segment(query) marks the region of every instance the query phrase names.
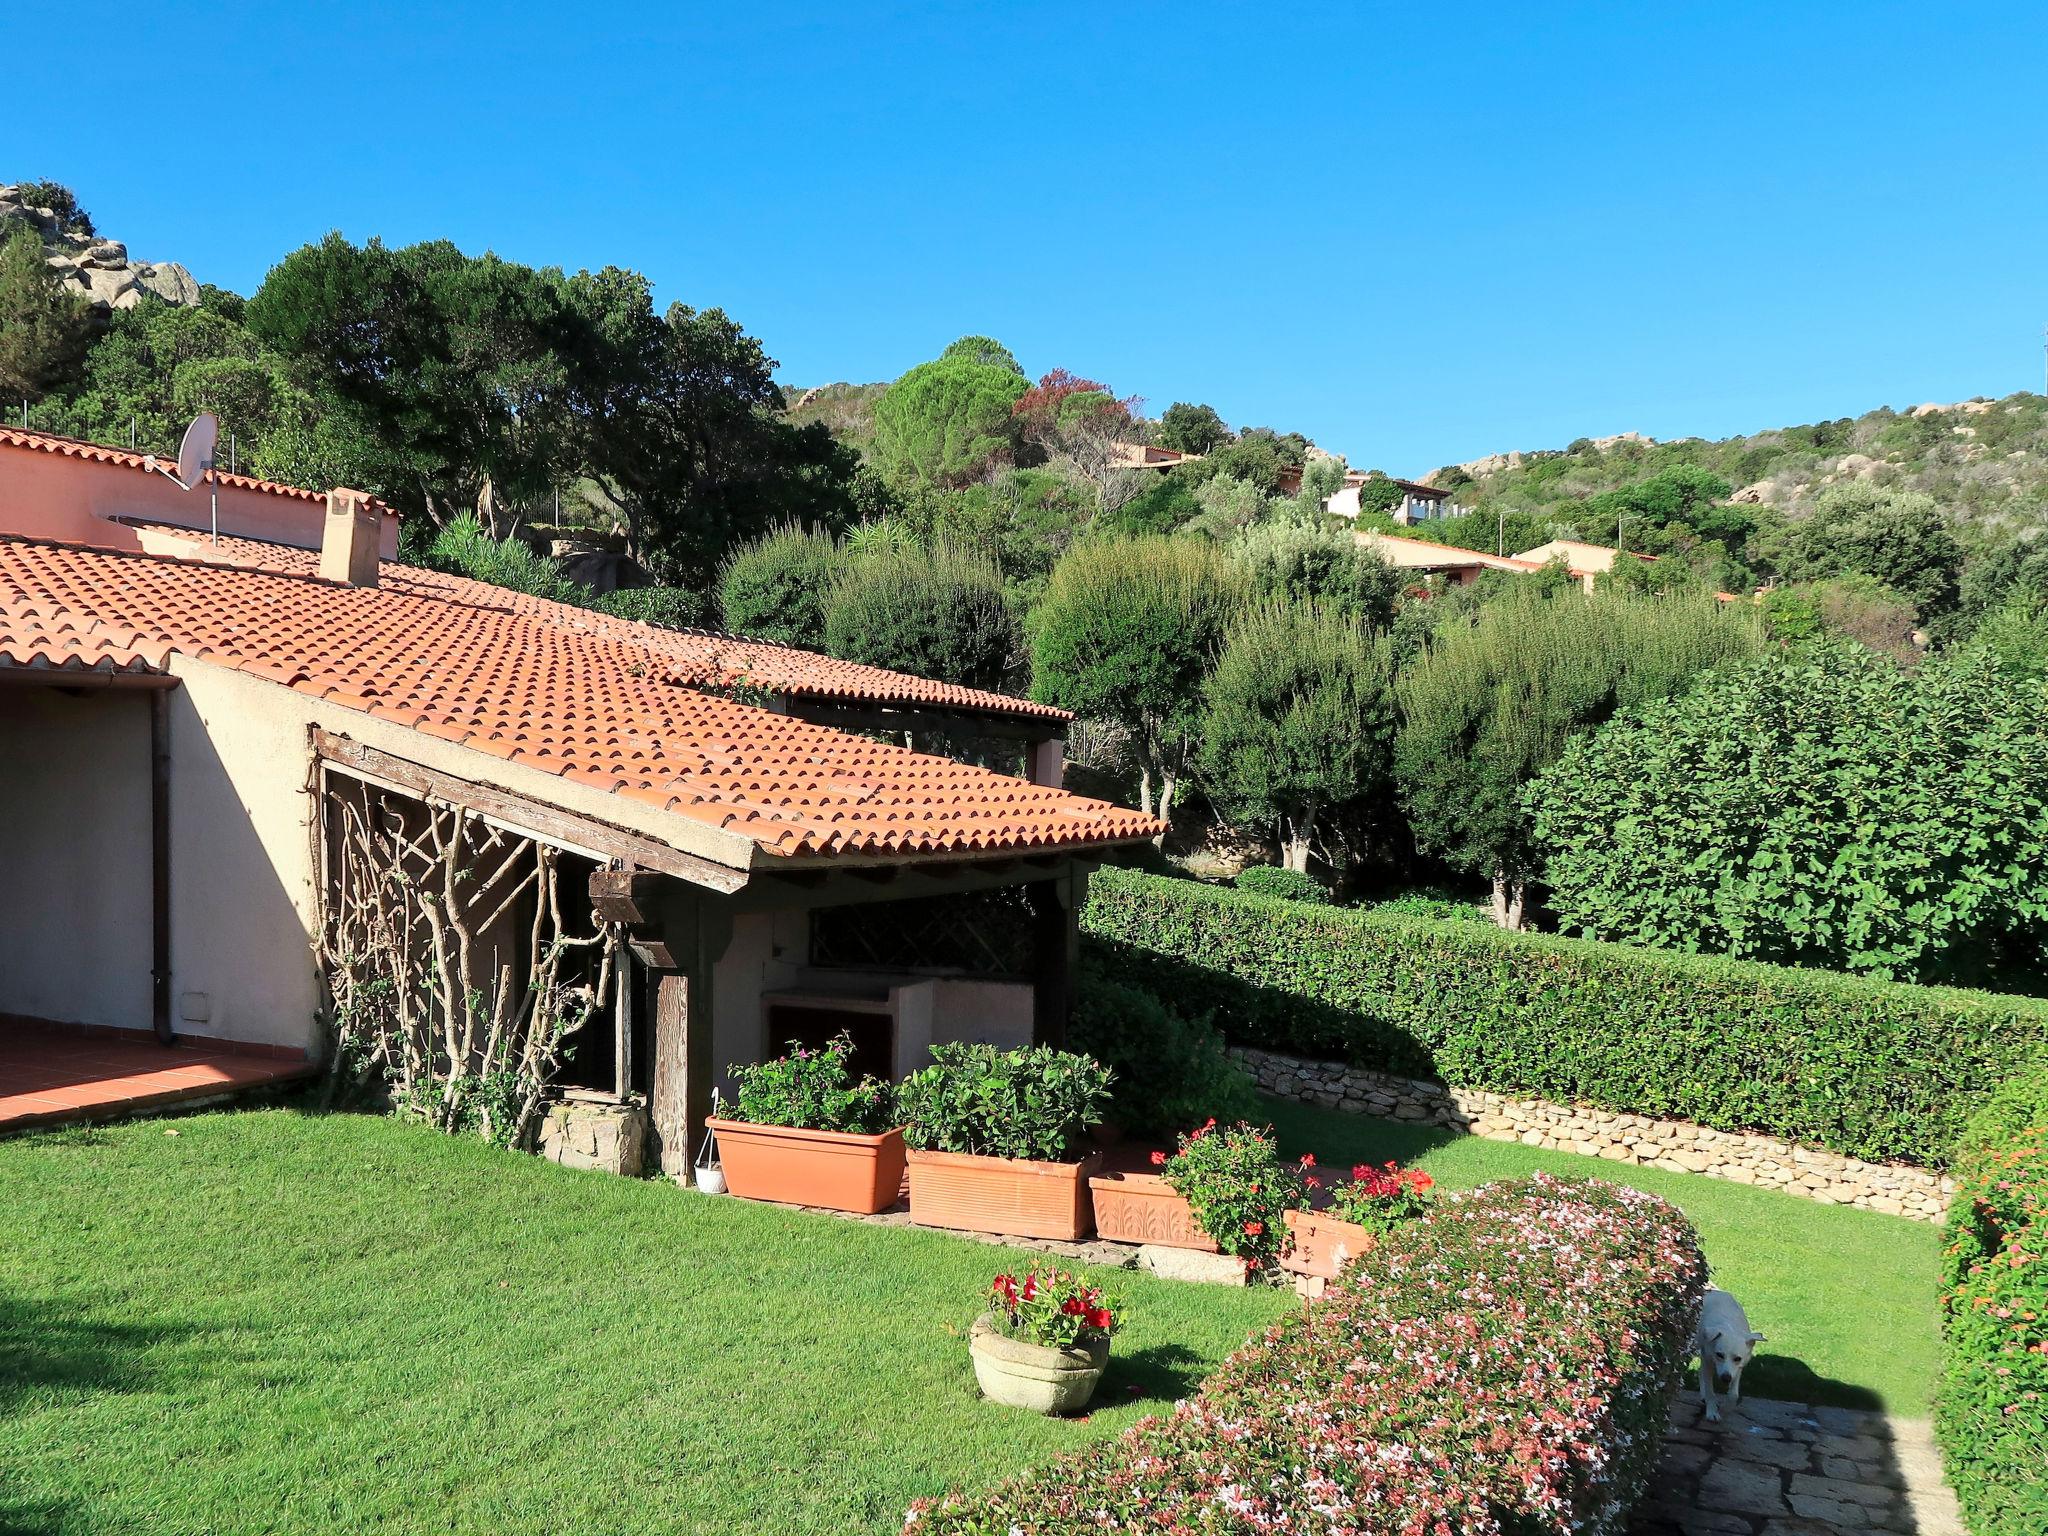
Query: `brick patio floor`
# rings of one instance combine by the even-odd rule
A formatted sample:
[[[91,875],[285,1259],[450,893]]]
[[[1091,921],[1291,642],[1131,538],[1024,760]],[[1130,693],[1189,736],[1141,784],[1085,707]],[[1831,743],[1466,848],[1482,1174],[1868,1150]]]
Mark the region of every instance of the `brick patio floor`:
[[[315,1070],[302,1060],[233,1053],[213,1045],[164,1046],[149,1038],[53,1028],[13,1020],[0,1022],[0,1134],[71,1121],[109,1118],[184,1101],[217,1097],[250,1087],[304,1076]]]
[[[1965,1536],[1955,1499],[1946,1485],[1927,1421],[1890,1418],[1871,1412],[1749,1399],[1724,1411],[1720,1424],[1705,1424],[1699,1395],[1688,1391],[1675,1402],[1664,1462],[1647,1501],[1629,1526],[1633,1536]]]

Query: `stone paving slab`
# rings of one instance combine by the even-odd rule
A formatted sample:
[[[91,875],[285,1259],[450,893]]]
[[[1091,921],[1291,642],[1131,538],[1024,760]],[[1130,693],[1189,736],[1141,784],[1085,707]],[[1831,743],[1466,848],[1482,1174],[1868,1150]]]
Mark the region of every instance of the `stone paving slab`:
[[[1943,1480],[1940,1458],[1927,1423],[1854,1410],[1751,1399],[1724,1409],[1721,1423],[1708,1424],[1697,1392],[1684,1392],[1674,1402],[1665,1456],[1644,1505],[1631,1522],[1628,1536],[1966,1536],[1954,1497]]]

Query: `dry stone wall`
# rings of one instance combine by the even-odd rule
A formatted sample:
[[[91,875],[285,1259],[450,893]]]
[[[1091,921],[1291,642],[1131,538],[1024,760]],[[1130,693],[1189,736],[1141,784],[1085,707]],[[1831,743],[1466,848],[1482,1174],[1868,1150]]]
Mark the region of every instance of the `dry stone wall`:
[[[1583,1105],[1559,1105],[1387,1075],[1345,1065],[1246,1048],[1231,1051],[1265,1092],[1290,1100],[1592,1156],[1626,1164],[1692,1173],[1778,1190],[1815,1200],[1933,1221],[1941,1220],[1955,1184],[1945,1176],[1911,1165],[1873,1163],[1764,1136],[1723,1132],[1688,1123],[1615,1112]]]

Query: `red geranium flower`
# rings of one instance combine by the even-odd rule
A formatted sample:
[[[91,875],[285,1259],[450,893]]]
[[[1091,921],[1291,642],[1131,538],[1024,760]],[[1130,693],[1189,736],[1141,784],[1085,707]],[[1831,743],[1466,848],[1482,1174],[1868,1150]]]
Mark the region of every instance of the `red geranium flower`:
[[[1265,1230],[1265,1225],[1258,1221],[1249,1221],[1244,1224],[1243,1230],[1247,1235],[1255,1237],[1262,1235]]]
[[[1161,1150],[1155,1150],[1150,1153],[1150,1164],[1155,1167],[1164,1166],[1168,1161],[1168,1154]]]

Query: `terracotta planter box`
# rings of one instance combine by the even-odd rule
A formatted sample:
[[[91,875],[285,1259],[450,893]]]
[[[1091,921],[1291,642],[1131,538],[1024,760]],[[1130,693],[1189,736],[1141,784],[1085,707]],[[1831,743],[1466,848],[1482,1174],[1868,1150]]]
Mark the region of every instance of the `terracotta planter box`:
[[[1220,1252],[1216,1243],[1201,1229],[1187,1201],[1175,1192],[1163,1176],[1137,1171],[1111,1170],[1089,1178],[1096,1232],[1100,1237],[1129,1243],[1190,1249],[1210,1253]]]
[[[1280,1261],[1282,1269],[1295,1275],[1324,1280],[1335,1279],[1344,1263],[1371,1251],[1377,1241],[1376,1235],[1363,1226],[1342,1220],[1323,1212],[1291,1210],[1285,1214],[1292,1244]]]
[[[716,1137],[729,1191],[743,1198],[871,1214],[887,1209],[898,1201],[905,1167],[905,1148],[901,1129],[870,1135],[795,1129],[713,1118],[706,1122]]]
[[[1092,1231],[1093,1217],[1087,1181],[1101,1159],[1096,1152],[1072,1164],[912,1150],[908,1155],[911,1218],[916,1224],[1006,1235],[1076,1240]]]

